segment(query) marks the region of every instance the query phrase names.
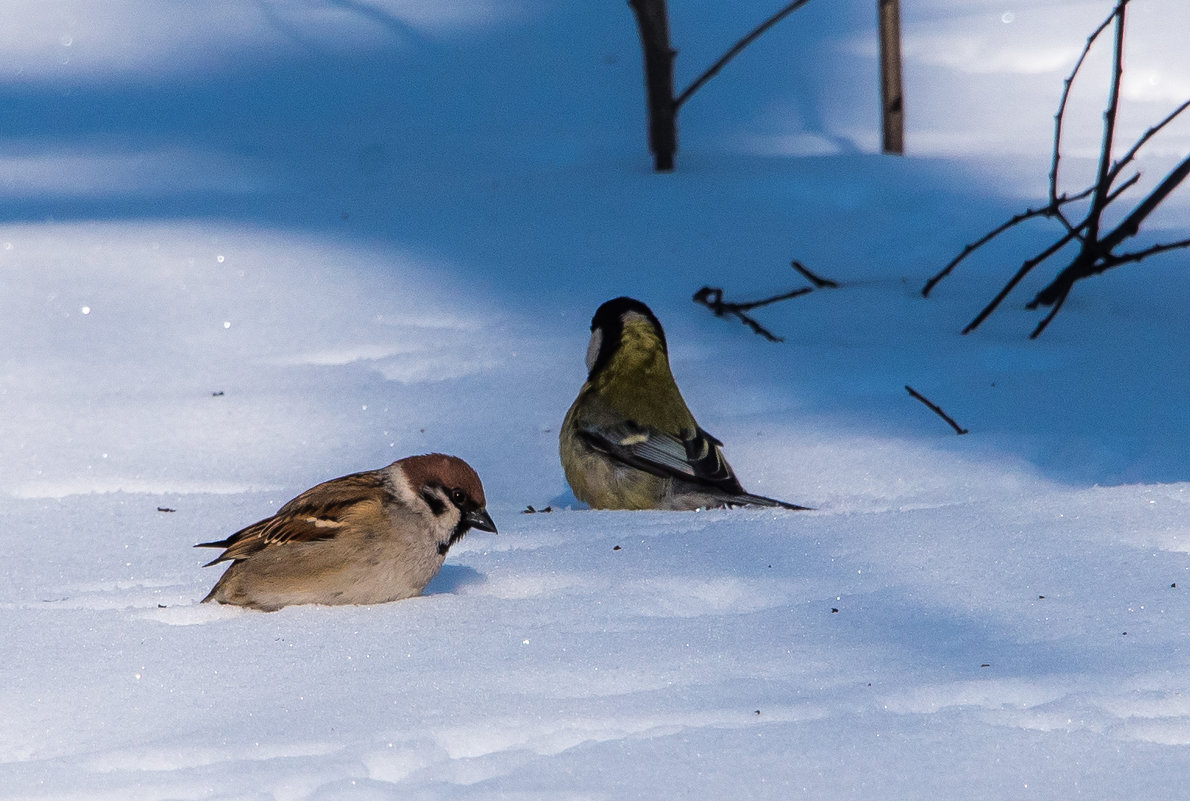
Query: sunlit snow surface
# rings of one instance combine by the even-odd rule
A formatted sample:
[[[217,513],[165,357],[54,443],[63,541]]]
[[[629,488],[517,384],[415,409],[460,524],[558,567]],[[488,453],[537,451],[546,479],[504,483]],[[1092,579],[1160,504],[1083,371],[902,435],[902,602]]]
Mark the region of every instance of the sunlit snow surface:
[[[1084,282],[1040,341],[1025,339],[1040,317],[1021,307],[1053,272],[1037,273],[974,335],[957,334],[1016,268],[1058,230],[1039,222],[978,255],[923,301],[920,286],[969,241],[1044,196],[1060,81],[1110,2],[904,3],[909,158],[878,156],[874,13],[867,5],[811,4],[765,36],[683,107],[677,173],[649,173],[636,25],[624,4],[357,1],[4,2],[0,49],[0,540],[6,549],[0,595],[0,799],[1070,799],[1181,799],[1190,780],[1190,436],[1186,252]],[[197,604],[219,575],[193,543],[226,537],[318,481],[433,449],[459,454],[480,471],[500,534],[469,534],[422,598],[376,607],[298,607],[267,614]],[[719,438],[748,489],[816,507],[814,512],[605,513],[578,508],[556,460],[557,425],[580,384],[591,312],[620,293],[645,299],[667,326],[674,369],[701,424]],[[1177,0],[1133,2],[1120,138],[1125,145],[1190,95],[1189,8]],[[752,1],[670,9],[681,85],[773,9]],[[755,312],[784,342],[770,343],[688,301],[706,283],[744,301],[802,286],[791,258],[843,284]],[[1093,170],[1108,58],[1094,53],[1072,102],[1063,179],[1076,192]],[[1190,148],[1190,124],[1164,131],[1140,165],[1150,187]],[[1175,194],[1142,235],[1144,245],[1186,237],[1189,203]],[[908,383],[971,430],[962,438],[904,391]]]

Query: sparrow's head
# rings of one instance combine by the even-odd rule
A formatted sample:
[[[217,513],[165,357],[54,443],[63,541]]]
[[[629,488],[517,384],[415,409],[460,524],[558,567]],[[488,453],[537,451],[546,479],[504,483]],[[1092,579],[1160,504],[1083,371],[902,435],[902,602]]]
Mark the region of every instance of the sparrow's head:
[[[497,529],[486,509],[486,499],[480,478],[473,468],[463,460],[453,456],[437,453],[406,457],[398,462],[411,488],[427,505],[436,517],[457,518],[450,541],[442,547],[442,553],[472,528],[496,534]]]
[[[602,372],[615,357],[625,348],[635,351],[656,352],[667,359],[668,353],[665,335],[660,322],[650,309],[640,301],[627,297],[619,297],[604,303],[597,309],[591,324],[591,337],[587,353],[586,362],[590,377]]]

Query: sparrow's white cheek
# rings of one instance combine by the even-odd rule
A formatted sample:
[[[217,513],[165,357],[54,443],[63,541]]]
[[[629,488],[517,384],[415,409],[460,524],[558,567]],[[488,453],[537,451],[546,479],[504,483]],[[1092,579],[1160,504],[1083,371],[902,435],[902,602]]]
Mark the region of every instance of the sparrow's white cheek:
[[[586,356],[586,364],[588,371],[592,370],[601,348],[602,340],[602,329],[597,328],[592,333]]]

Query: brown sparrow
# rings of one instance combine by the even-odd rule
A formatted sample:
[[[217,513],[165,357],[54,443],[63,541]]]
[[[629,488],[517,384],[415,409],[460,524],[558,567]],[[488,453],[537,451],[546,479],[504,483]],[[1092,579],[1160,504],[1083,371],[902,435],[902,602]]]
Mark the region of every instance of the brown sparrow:
[[[458,457],[435,453],[404,458],[380,469],[340,477],[315,486],[282,506],[275,515],[242,529],[226,539],[194,546],[226,549],[206,567],[226,561],[233,562],[204,600],[271,611],[293,604],[376,604],[419,595],[441,568],[449,548],[472,528],[495,533],[496,527],[486,510],[484,491],[477,473]]]

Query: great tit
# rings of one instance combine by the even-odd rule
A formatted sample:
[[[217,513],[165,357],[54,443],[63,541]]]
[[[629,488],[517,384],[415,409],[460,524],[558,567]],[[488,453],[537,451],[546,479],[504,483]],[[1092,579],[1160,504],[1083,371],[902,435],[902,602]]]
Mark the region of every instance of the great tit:
[[[597,509],[660,509],[681,510],[742,505],[755,505],[799,510],[805,507],[745,492],[722,453],[721,442],[701,429],[686,405],[670,370],[666,338],[658,319],[645,304],[626,296],[604,302],[593,317],[586,361],[589,376],[566,415],[560,433],[560,454],[564,472],[576,498]]]

